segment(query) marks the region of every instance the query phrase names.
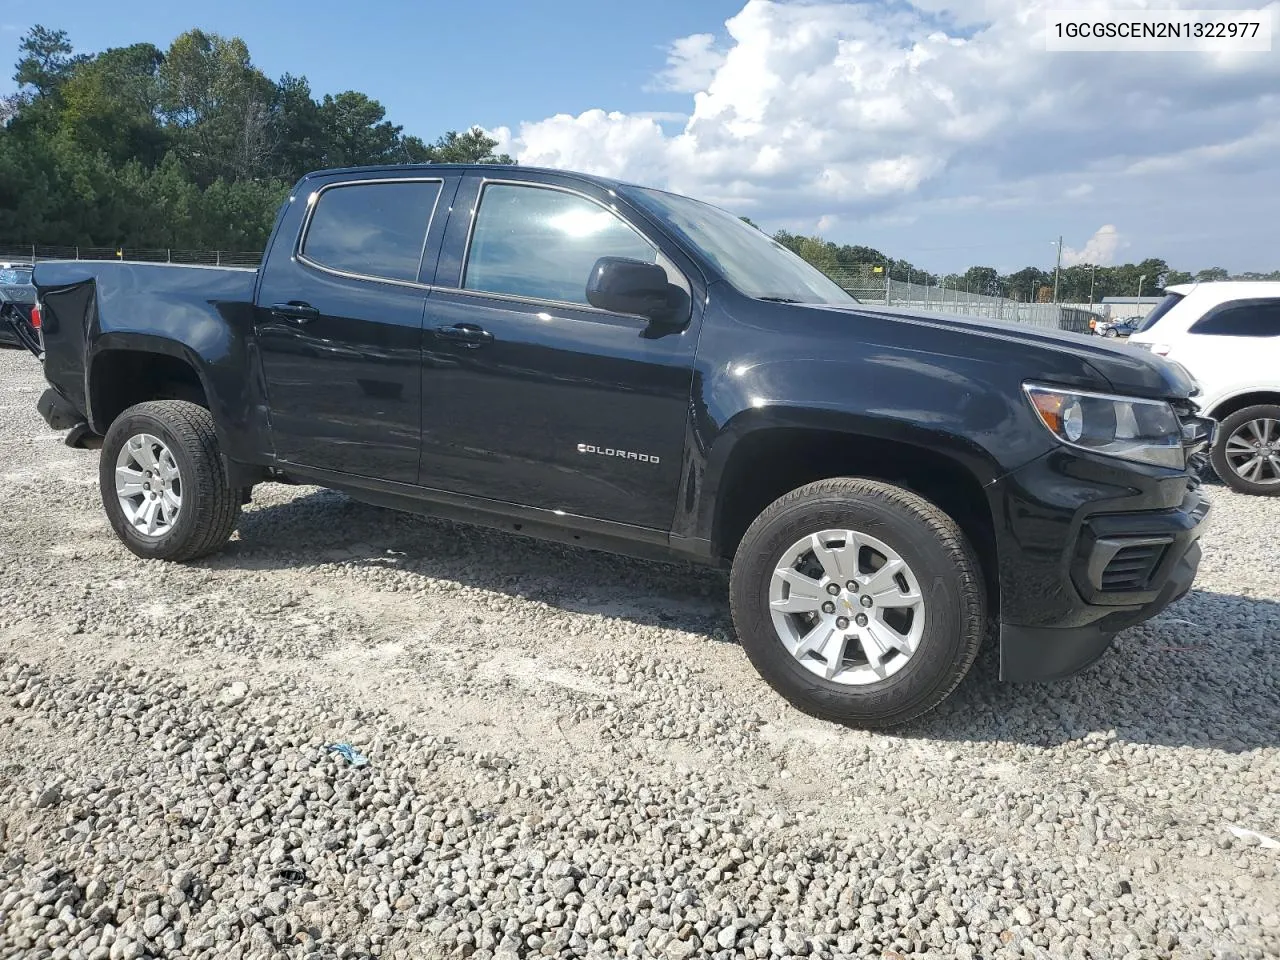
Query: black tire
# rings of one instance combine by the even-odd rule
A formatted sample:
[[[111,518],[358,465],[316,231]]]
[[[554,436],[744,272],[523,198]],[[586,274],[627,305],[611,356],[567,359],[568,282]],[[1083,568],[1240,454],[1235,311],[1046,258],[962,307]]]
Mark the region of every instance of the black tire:
[[[131,552],[142,558],[175,561],[191,560],[218,551],[230,537],[240,512],[241,494],[228,485],[210,411],[193,403],[176,400],[162,400],[140,403],[125,410],[112,424],[103,441],[100,463],[100,489],[104,508],[112,528]],[[147,537],[135,529],[127,518],[116,494],[115,475],[117,459],[123,446],[131,437],[143,433],[152,435],[164,442],[172,453],[182,481],[182,503],[171,529],[163,536]]]
[[[1215,440],[1210,456],[1211,462],[1219,478],[1232,489],[1245,494],[1269,496],[1280,496],[1280,481],[1269,483],[1260,483],[1241,477],[1231,466],[1225,455],[1228,439],[1243,425],[1252,421],[1271,420],[1280,425],[1280,405],[1262,404],[1242,409],[1230,415],[1219,423]],[[1272,447],[1280,457],[1280,447]]]
[[[732,617],[743,648],[762,677],[797,708],[816,717],[855,726],[873,728],[901,725],[935,708],[959,685],[977,656],[986,628],[986,592],[979,562],[956,522],[927,499],[884,482],[840,477],[813,483],[788,493],[765,509],[746,532],[734,558],[730,581]],[[902,668],[885,679],[862,685],[837,684],[806,669],[785,647],[773,625],[769,602],[771,577],[783,553],[801,537],[829,528],[850,529],[875,537],[898,553],[915,575],[925,600],[925,627],[916,650]]]
[[[1108,338],[1117,338],[1119,335],[1117,331],[1113,328],[1109,328],[1104,331],[1104,336]]]

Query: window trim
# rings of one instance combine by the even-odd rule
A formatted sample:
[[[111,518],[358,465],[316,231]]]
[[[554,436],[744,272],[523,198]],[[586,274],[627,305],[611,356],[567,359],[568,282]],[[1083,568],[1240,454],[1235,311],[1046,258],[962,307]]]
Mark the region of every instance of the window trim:
[[[1186,333],[1197,336],[1228,337],[1253,340],[1262,340],[1280,336],[1280,329],[1275,333],[1257,335],[1224,333],[1214,331],[1197,330],[1200,326],[1233,309],[1263,306],[1271,306],[1280,310],[1280,297],[1246,297],[1220,302],[1192,322]]]
[[[599,308],[587,303],[479,290],[465,287],[467,271],[469,267],[475,228],[482,207],[483,195],[489,185],[507,185],[554,191],[581,198],[610,213],[645,243],[651,247],[657,255],[670,262],[670,258],[663,253],[661,246],[643,233],[614,207],[608,205],[598,199],[571,187],[528,180],[481,177],[474,207],[471,213],[461,266],[458,286],[443,289],[473,297],[493,298],[510,302],[565,307],[611,317],[635,317],[647,322],[648,318],[634,314],[624,314]],[[688,284],[688,280],[678,266],[672,263],[672,269]]]
[[[431,290],[433,285],[416,280],[411,281],[344,270],[321,263],[303,252],[320,199],[326,191],[341,187],[383,184],[434,183],[439,186],[425,229],[419,257],[418,275],[421,276],[422,266],[435,217],[444,188],[445,179],[441,177],[394,177],[390,178],[367,178],[337,181],[325,184],[310,193],[307,199],[308,208],[295,243],[293,255],[296,260],[320,271],[344,278],[390,284],[420,290]]]

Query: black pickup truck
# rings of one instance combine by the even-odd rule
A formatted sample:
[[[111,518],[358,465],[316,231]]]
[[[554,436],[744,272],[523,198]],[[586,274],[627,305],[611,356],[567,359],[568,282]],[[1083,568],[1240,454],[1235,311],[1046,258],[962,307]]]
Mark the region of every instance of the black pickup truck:
[[[47,391],[38,404],[49,425],[102,436],[100,479],[104,510],[122,541],[140,557],[191,561],[225,543],[254,484],[265,481],[318,484],[370,502],[643,557],[730,565],[730,609],[743,647],[764,678],[797,706],[816,715],[870,727],[904,722],[936,706],[963,678],[988,634],[999,642],[1002,677],[1019,680],[1065,677],[1101,656],[1116,632],[1152,616],[1191,588],[1207,506],[1196,477],[1213,424],[1197,415],[1195,381],[1178,365],[1093,338],[997,323],[864,306],[752,226],[721,210],[681,196],[559,170],[433,165],[323,171],[303,178],[283,206],[259,271],[121,263],[40,263],[35,271]]]

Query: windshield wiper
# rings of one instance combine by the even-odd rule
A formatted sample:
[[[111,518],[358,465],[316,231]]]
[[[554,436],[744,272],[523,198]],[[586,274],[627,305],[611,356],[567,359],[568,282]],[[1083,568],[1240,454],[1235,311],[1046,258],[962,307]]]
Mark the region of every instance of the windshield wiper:
[[[761,296],[756,298],[758,300],[781,303],[795,304],[805,302],[798,299],[780,296]]]

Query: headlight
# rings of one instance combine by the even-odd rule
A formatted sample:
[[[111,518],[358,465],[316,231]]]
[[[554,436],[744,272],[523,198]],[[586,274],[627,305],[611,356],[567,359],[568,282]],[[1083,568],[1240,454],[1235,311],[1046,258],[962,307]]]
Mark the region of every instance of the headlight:
[[[1181,426],[1171,406],[1164,402],[1083,392],[1025,383],[1024,390],[1043,424],[1060,442],[1092,452],[1134,461],[1181,469],[1185,467],[1185,455],[1181,440]]]

